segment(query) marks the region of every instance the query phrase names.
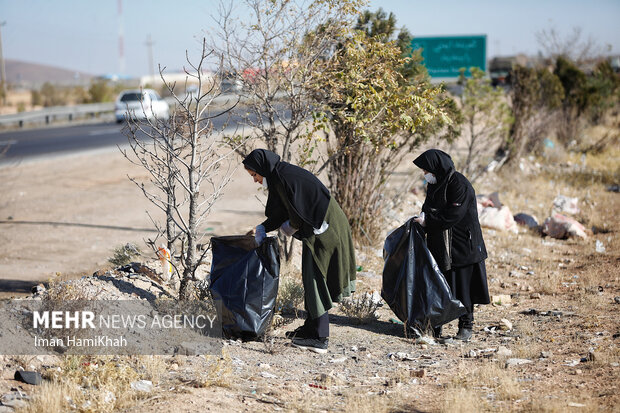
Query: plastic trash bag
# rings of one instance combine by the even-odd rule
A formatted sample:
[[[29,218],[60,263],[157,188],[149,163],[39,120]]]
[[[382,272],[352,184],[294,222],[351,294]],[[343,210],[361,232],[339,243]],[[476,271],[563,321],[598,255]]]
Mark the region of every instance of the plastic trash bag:
[[[213,256],[210,277],[210,289],[214,300],[221,300],[222,313],[221,317],[223,334],[228,337],[241,338],[245,340],[253,339],[263,336],[272,319],[278,290],[280,265],[279,249],[275,237],[267,237],[258,247],[253,236],[223,236],[211,238]]]
[[[411,219],[403,225],[390,233],[384,243],[384,258],[383,281],[381,295],[397,317],[416,333],[427,331],[430,327],[436,328],[457,318],[466,313],[466,309],[460,301],[453,298],[450,288],[427,247],[421,226]]]

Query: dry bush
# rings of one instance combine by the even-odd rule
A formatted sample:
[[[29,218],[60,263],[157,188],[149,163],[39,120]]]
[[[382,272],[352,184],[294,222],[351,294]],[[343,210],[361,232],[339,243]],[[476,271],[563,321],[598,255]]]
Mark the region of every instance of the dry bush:
[[[40,391],[34,394],[33,401],[29,407],[31,412],[55,411],[67,411],[73,409],[79,411],[112,411],[132,405],[141,395],[131,388],[130,383],[141,378],[137,371],[138,359],[130,357],[102,356],[67,356],[62,359],[59,369],[50,369],[44,372],[44,377],[51,381],[50,385],[42,387]],[[52,402],[60,408],[51,410],[47,407],[46,402]]]
[[[113,256],[108,259],[108,263],[109,262],[116,267],[119,267],[131,263],[133,260],[141,255],[141,251],[135,244],[131,243],[126,244],[115,248],[113,252]]]
[[[454,376],[445,393],[447,397],[442,411],[472,412],[487,411],[495,411],[497,406],[490,406],[486,400],[490,394],[495,402],[509,402],[519,399],[522,395],[521,388],[513,371],[500,367],[498,363],[490,362],[474,368],[464,365],[460,365],[460,372]]]
[[[223,350],[221,356],[206,355],[205,357],[207,361],[207,371],[201,378],[193,383],[197,387],[208,387],[215,386],[227,388],[230,388],[235,379],[233,376],[232,359],[227,351]]]
[[[365,412],[382,413],[402,411],[409,411],[404,405],[406,402],[402,393],[394,391],[387,395],[383,394],[378,395],[371,392],[362,391],[358,388],[347,388],[343,390],[338,389],[337,391],[332,389],[333,385],[328,382],[320,382],[326,389],[311,389],[287,403],[286,406],[286,411],[307,412],[327,411],[334,412]]]
[[[444,394],[445,395],[443,405],[441,407],[441,411],[447,413],[477,413],[481,411],[488,411],[489,409],[487,402],[481,398],[478,394],[465,388],[455,387],[448,387]]]
[[[364,294],[355,298],[348,298],[341,301],[339,307],[342,312],[348,317],[349,317],[354,324],[366,324],[374,321],[378,319],[376,312],[379,306],[379,303],[374,303],[370,294]]]
[[[283,313],[294,313],[297,317],[298,310],[304,301],[304,291],[303,286],[298,280],[288,277],[283,280],[279,288],[276,303],[276,308],[280,310]]]
[[[71,409],[70,405],[67,400],[67,398],[73,399],[80,391],[74,386],[69,386],[65,384],[45,382],[37,388],[28,404],[22,408],[15,411],[19,413],[40,413],[57,412],[70,411]]]

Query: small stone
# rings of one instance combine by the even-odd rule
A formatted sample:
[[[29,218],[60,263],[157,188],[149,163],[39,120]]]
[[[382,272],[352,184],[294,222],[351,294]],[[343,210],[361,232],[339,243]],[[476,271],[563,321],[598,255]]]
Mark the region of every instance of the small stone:
[[[424,377],[425,373],[425,371],[424,369],[421,369],[417,370],[411,370],[410,373],[410,377],[420,377],[418,378]]]
[[[500,322],[500,329],[505,331],[509,331],[513,329],[513,325],[509,320],[505,319],[501,319]]]
[[[264,369],[270,369],[270,365],[266,363],[259,363],[258,367]]]
[[[511,359],[506,360],[506,367],[508,367],[518,365],[527,364],[532,363],[532,361],[527,359],[511,358]]]
[[[466,359],[467,358],[476,358],[478,354],[477,353],[475,350],[471,349],[470,351],[465,354]]]
[[[261,372],[260,373],[261,377],[266,378],[272,378],[274,379],[279,377],[277,375],[267,372],[263,371]]]
[[[614,296],[614,300],[616,304],[620,304],[620,296],[616,296],[615,298]]]
[[[346,361],[348,357],[344,356],[343,357],[335,358],[329,360],[330,363],[342,363]]]
[[[582,374],[582,370],[580,369],[576,369],[575,372],[576,375],[580,375]]]
[[[552,352],[550,351],[542,351],[540,355],[540,358],[551,358],[552,356]]]
[[[511,295],[501,294],[500,295],[496,295],[492,296],[492,303],[498,305],[503,305],[507,304],[511,302]]]
[[[151,381],[147,380],[141,380],[133,382],[130,385],[132,389],[133,389],[140,392],[151,392],[152,388],[153,388],[153,384]]]
[[[22,409],[27,407],[29,405],[24,400],[18,399],[11,399],[13,400],[8,400],[2,403],[2,405],[11,408],[11,412],[14,409]]]
[[[530,298],[533,299],[539,299],[541,298],[541,294],[539,293],[532,293],[531,295],[530,293]]]
[[[569,407],[586,407],[586,405],[585,404],[570,402],[568,404]]]
[[[497,352],[497,354],[498,356],[509,357],[512,355],[512,351],[509,349],[503,346],[499,346]]]
[[[353,352],[357,352],[358,351],[358,347],[354,345],[355,346],[352,346],[350,350]]]
[[[590,350],[586,358],[587,358],[588,361],[594,361],[598,358],[597,357],[596,353],[592,350]]]

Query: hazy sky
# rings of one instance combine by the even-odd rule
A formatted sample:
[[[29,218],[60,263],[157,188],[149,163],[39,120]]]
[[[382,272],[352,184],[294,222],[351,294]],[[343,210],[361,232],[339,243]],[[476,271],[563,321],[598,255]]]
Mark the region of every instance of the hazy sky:
[[[160,63],[172,70],[181,69],[185,61],[185,50],[195,56],[200,50],[200,41],[206,30],[213,26],[211,15],[217,12],[218,0],[122,0],[122,18],[118,13],[118,0],[0,0],[0,23],[5,22],[1,29],[4,58],[42,63],[93,74],[116,73],[120,71],[118,44],[119,20],[122,24],[126,73],[135,76],[149,74],[149,61],[146,43],[149,33],[154,43],[153,50],[155,64]],[[520,0],[516,1],[494,0],[373,0],[368,7],[373,11],[380,7],[395,13],[399,26],[406,26],[414,36],[487,34],[487,57],[520,53],[535,54],[540,49],[535,34],[545,29],[555,28],[559,33],[569,35],[574,27],[581,27],[584,39],[590,37],[602,47],[611,46],[610,54],[620,54],[620,0]]]

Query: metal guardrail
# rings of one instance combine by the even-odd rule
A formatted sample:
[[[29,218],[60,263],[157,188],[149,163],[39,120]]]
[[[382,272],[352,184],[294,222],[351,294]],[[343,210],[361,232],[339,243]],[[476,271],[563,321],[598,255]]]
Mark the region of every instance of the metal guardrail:
[[[75,119],[86,117],[94,117],[100,114],[114,111],[114,103],[98,103],[94,104],[87,104],[68,106],[59,106],[7,115],[0,115],[0,126],[16,125],[22,127],[28,123],[40,123],[49,124],[60,119],[71,121]]]
[[[0,115],[0,127],[13,126],[23,127],[27,124],[43,124],[47,125],[60,120],[68,121],[70,122],[78,119],[99,117],[100,115],[114,112],[115,108],[115,104],[112,102],[106,103],[85,104],[69,106],[58,106],[37,110],[5,115]],[[234,94],[227,94],[216,97],[212,103],[216,105],[225,105],[234,102],[239,98],[243,101],[248,99]],[[173,98],[165,98],[172,109],[175,106],[176,102]]]

